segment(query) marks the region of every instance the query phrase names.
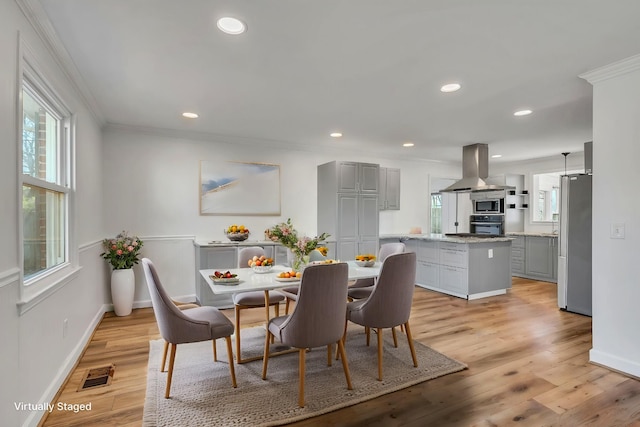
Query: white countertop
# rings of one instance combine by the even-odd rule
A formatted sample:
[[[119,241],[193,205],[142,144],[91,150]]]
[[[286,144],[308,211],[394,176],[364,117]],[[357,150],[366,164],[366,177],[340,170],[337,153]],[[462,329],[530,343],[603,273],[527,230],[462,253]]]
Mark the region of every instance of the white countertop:
[[[508,236],[523,236],[542,237],[558,237],[558,233],[536,232],[509,232],[505,234]]]
[[[438,241],[454,243],[461,243],[465,244],[470,243],[505,242],[511,242],[514,238],[509,236],[499,237],[477,237],[449,236],[442,234],[385,234],[378,237],[381,239],[389,239],[389,238],[422,240],[429,241]]]
[[[221,239],[223,240],[209,240],[197,239],[194,241],[194,245],[200,247],[212,247],[245,246],[281,246],[281,243],[269,240],[259,240],[250,238],[246,240],[242,241],[231,241],[226,238]],[[331,240],[328,240],[320,243],[330,243],[335,242]]]

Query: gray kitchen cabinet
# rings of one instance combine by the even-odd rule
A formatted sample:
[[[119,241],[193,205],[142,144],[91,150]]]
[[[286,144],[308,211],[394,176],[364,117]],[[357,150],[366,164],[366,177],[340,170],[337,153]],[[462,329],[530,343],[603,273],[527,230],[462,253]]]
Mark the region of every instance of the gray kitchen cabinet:
[[[394,168],[386,168],[380,167],[379,200],[379,210],[400,210],[400,169]]]
[[[358,253],[377,253],[379,245],[379,224],[378,191],[379,180],[378,173],[379,165],[348,162],[334,162],[318,165],[318,194],[317,231],[329,233],[336,246],[335,258],[343,260],[354,259]]]
[[[518,236],[512,241],[511,254],[511,260],[512,274],[516,276],[521,275],[525,273],[525,236]]]
[[[379,165],[375,164],[339,161],[337,162],[331,162],[320,166],[331,165],[325,169],[332,169],[331,173],[335,174],[336,184],[334,191],[345,193],[379,194]]]
[[[525,243],[525,274],[529,277],[552,282],[557,275],[556,271],[557,247],[556,243],[557,238],[553,237],[531,236],[526,236]]]
[[[199,272],[202,269],[210,269],[225,270],[237,267],[237,248],[225,246],[219,247],[196,246],[195,256],[196,260],[196,296],[198,304],[213,306],[219,308],[226,308],[233,307],[233,303],[231,295],[215,295]]]
[[[511,288],[511,271],[510,267],[511,241],[507,240],[500,241],[489,239],[472,240],[471,243],[454,242],[423,237],[415,239],[411,239],[407,242],[417,242],[416,251],[417,256],[416,279],[416,284],[422,287],[458,297],[468,299],[482,298],[506,293],[506,289]]]

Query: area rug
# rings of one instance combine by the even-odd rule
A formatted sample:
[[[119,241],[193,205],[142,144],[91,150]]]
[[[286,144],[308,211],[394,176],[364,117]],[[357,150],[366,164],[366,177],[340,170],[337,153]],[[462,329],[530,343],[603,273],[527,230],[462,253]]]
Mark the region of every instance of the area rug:
[[[232,388],[224,340],[218,340],[218,362],[213,362],[211,341],[179,345],[177,349],[170,399],[164,398],[167,374],[159,371],[164,340],[150,341],[150,349],[143,426],[277,426],[316,416],[359,403],[432,379],[465,369],[466,365],[450,358],[422,344],[414,342],[419,366],[414,368],[405,334],[398,333],[398,348],[393,347],[390,330],[384,330],[383,381],[377,381],[377,357],[376,336],[372,333],[371,346],[367,347],[363,328],[354,326],[349,328],[345,346],[354,389],[348,391],[341,362],[335,361],[328,367],[326,347],[314,349],[307,353],[305,384],[306,407],[298,408],[298,353],[293,353],[269,358],[267,380],[261,380],[262,360],[236,365],[237,388]],[[256,327],[242,330],[243,358],[263,352],[265,328]],[[271,346],[277,349],[277,343]]]

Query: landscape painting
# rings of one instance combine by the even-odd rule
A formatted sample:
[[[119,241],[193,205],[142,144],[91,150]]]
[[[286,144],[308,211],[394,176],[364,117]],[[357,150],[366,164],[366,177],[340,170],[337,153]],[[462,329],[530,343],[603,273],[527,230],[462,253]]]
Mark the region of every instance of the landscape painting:
[[[280,215],[280,165],[256,163],[200,161],[200,215]]]

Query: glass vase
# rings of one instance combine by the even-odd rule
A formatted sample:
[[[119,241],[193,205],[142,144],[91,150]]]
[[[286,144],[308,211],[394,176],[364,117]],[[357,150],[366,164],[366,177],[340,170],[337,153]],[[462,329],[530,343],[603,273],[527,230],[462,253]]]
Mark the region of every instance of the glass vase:
[[[305,255],[299,254],[294,253],[294,257],[292,261],[291,267],[293,271],[299,272],[303,272],[304,268],[308,265],[309,261],[309,255]]]

